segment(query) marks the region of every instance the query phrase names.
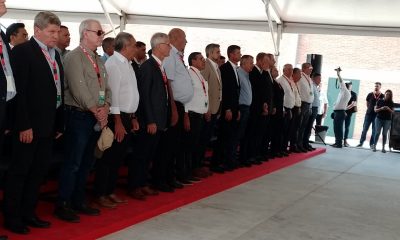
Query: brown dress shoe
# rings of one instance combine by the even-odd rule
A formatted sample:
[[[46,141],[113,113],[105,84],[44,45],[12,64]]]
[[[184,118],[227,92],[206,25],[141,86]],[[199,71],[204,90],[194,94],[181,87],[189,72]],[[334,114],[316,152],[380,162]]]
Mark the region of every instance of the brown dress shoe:
[[[113,203],[120,204],[124,204],[128,203],[128,200],[123,198],[121,198],[115,194],[112,194],[108,195],[109,201],[110,199]]]
[[[142,187],[141,190],[144,195],[151,196],[155,196],[159,194],[159,192],[158,191],[151,188],[148,186],[144,186],[146,187]]]
[[[129,196],[134,199],[139,200],[146,200],[146,195],[142,192],[141,188],[136,188],[136,189],[128,193]]]
[[[112,209],[117,207],[116,206],[118,205],[113,202],[108,198],[104,196],[103,196],[101,197],[100,197],[96,199],[95,198],[95,203],[101,207],[106,208]]]

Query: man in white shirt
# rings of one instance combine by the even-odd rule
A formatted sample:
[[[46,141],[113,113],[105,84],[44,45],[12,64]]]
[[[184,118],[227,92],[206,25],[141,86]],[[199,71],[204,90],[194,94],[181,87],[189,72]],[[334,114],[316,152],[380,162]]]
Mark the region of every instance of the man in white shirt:
[[[112,103],[110,109],[111,114],[109,117],[108,125],[113,131],[115,135],[115,139],[111,147],[105,151],[102,157],[97,163],[95,171],[94,192],[96,196],[95,202],[101,207],[108,208],[115,208],[118,203],[126,202],[126,200],[121,199],[114,194],[114,191],[118,177],[118,170],[124,158],[129,142],[129,134],[132,130],[136,131],[140,128],[135,115],[139,102],[139,95],[137,85],[137,80],[133,69],[131,63],[136,51],[136,42],[133,36],[129,33],[121,32],[115,37],[115,51],[113,55],[109,57],[105,65],[109,78],[108,84],[112,92]]]
[[[298,138],[297,147],[302,151],[304,150],[309,151],[313,149],[308,145],[308,140],[304,141],[305,128],[306,130],[308,122],[311,113],[311,105],[314,99],[314,95],[312,87],[312,81],[310,77],[311,71],[312,73],[313,68],[310,63],[302,63],[302,70],[301,77],[297,85],[298,89],[301,100],[301,113],[300,126],[298,134]]]
[[[306,150],[301,148],[300,150],[297,146],[298,138],[298,134],[301,122],[301,106],[302,104],[300,95],[299,90],[297,84],[301,78],[301,70],[298,68],[294,68],[293,71],[292,78],[294,85],[295,100],[295,104],[292,110],[292,123],[290,127],[290,131],[289,132],[291,133],[290,140],[290,146],[289,150],[296,153],[301,152],[306,152]]]
[[[184,170],[185,178],[190,179],[194,176],[198,177],[198,173],[201,172],[202,162],[202,153],[200,150],[200,140],[201,130],[204,123],[204,116],[208,111],[209,106],[208,87],[208,83],[202,75],[200,71],[204,70],[205,66],[205,60],[200,52],[192,52],[187,59],[190,67],[189,70],[194,92],[193,97],[189,102],[185,104],[184,122],[184,132],[182,136],[183,141],[183,150],[187,163]],[[195,176],[194,173],[197,173]]]
[[[292,115],[292,109],[294,108],[295,104],[295,84],[292,79],[293,70],[293,66],[290,64],[285,64],[283,68],[283,75],[276,80],[281,86],[283,88],[284,94],[284,108],[285,112],[284,117],[284,122],[283,127],[284,125],[283,134],[283,149],[287,149],[290,133],[290,127],[292,123],[293,116]]]
[[[351,97],[351,93],[350,92],[347,88],[343,80],[340,75],[340,73],[341,69],[339,68],[337,69],[336,69],[338,77],[338,79],[340,83],[340,91],[337,98],[336,102],[334,106],[334,123],[335,143],[330,146],[337,148],[341,148],[343,147],[342,140],[343,142],[344,127],[344,123],[346,114],[345,111],[347,109],[347,105]]]

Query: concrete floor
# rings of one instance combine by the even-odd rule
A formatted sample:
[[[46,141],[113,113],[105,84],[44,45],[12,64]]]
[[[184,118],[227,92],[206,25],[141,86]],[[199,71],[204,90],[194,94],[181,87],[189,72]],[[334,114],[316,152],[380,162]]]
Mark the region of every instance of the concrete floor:
[[[395,240],[400,239],[400,157],[399,153],[374,153],[370,150],[353,148],[335,149],[328,146],[326,153],[226,191],[112,234],[100,239],[105,240],[216,240],[305,240],[313,239],[330,240]]]

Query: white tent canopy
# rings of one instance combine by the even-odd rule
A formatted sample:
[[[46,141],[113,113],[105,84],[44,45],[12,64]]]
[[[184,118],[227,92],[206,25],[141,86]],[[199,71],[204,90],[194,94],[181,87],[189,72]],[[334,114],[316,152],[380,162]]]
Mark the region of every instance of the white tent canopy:
[[[79,21],[85,18],[90,17],[106,21],[103,9],[100,3],[104,2],[104,8],[110,15],[113,23],[120,24],[121,16],[126,23],[178,25],[206,27],[242,29],[264,31],[268,30],[264,2],[260,0],[204,0],[200,1],[160,0],[147,1],[139,0],[70,0],[66,1],[44,0],[9,0],[6,2],[9,12],[5,17],[19,19],[33,18],[37,11],[43,10],[54,11],[65,21]],[[274,21],[274,26],[281,25],[284,33],[312,33],[385,36],[400,36],[400,19],[398,15],[400,8],[400,1],[386,0],[295,0],[270,0],[271,15]]]

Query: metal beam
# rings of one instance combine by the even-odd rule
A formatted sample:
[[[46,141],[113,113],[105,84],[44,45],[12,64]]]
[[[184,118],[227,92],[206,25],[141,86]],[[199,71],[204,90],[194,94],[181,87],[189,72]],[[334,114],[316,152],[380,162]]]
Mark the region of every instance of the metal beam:
[[[121,11],[122,15],[121,17],[120,15],[120,32],[122,32],[126,29],[127,19],[127,14],[125,12]]]
[[[115,36],[117,35],[115,30],[114,25],[110,16],[110,15],[105,7],[103,0],[99,0],[99,2],[101,6],[108,21]]]
[[[273,23],[271,15],[269,9],[270,4],[270,0],[261,0],[264,2],[265,6],[265,10],[268,20],[268,27],[270,34],[271,32],[271,37],[273,42],[275,53],[274,55],[277,56],[279,56],[279,49],[276,42],[278,41],[275,38]]]

